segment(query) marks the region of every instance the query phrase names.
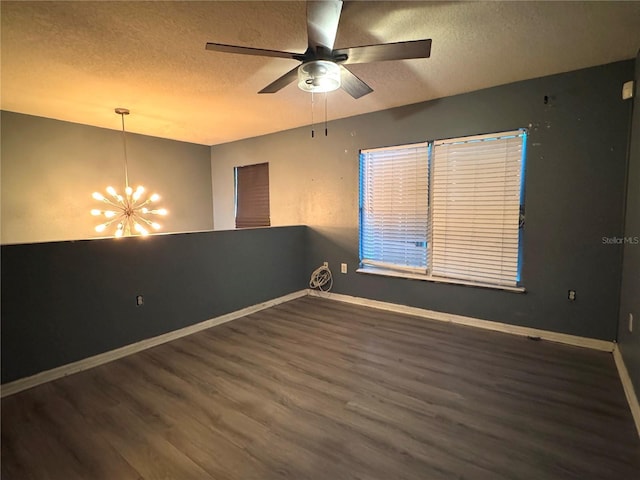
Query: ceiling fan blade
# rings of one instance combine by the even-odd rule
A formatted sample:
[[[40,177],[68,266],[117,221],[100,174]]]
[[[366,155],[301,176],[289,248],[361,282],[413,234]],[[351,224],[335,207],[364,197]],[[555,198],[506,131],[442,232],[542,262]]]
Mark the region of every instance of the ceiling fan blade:
[[[315,52],[319,46],[325,48],[330,53],[334,45],[342,7],[342,1],[307,1],[307,22],[308,46]]]
[[[214,43],[206,43],[206,50],[228,53],[240,54],[258,56],[277,57],[295,59],[299,60],[303,55],[290,52],[271,50],[247,47],[229,45]]]
[[[372,92],[373,89],[344,66],[340,64],[341,72],[341,87],[355,99],[357,99]]]
[[[430,55],[432,39],[408,41],[347,48],[334,50],[333,55],[335,57],[346,55],[347,59],[341,63],[346,64],[367,63],[392,60],[398,60],[418,58],[428,58]]]
[[[270,93],[275,93],[291,83],[297,78],[297,73],[298,67],[295,67],[258,92],[259,94]]]

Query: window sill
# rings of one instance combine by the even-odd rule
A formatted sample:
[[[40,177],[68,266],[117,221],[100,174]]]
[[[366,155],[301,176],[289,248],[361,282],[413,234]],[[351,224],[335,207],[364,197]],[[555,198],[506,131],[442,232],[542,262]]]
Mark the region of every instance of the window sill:
[[[451,284],[467,286],[479,288],[484,288],[507,291],[515,293],[525,293],[526,289],[522,287],[501,286],[477,282],[435,276],[424,274],[397,271],[383,268],[367,266],[362,266],[355,271],[361,273],[417,280]]]

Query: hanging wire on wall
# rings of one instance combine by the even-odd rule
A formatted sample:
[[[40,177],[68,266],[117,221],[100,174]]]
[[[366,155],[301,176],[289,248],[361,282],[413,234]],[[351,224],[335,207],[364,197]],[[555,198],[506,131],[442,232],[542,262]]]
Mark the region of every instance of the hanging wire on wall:
[[[318,268],[312,273],[309,284],[310,288],[319,290],[327,292],[331,290],[333,282],[332,274],[328,266],[324,265]]]

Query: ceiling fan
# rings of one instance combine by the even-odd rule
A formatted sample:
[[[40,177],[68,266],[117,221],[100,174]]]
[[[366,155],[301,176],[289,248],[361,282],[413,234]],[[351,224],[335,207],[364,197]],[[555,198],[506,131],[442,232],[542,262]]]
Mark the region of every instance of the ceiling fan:
[[[303,62],[286,73],[257,93],[275,93],[291,83],[297,78],[299,88],[311,92],[326,92],[341,88],[356,99],[372,92],[372,88],[350,71],[345,65],[353,64],[430,57],[431,39],[389,43],[355,47],[333,49],[342,8],[342,1],[307,1],[307,19],[308,49],[303,53],[297,53],[212,43],[206,43],[206,50],[248,55],[287,58]]]

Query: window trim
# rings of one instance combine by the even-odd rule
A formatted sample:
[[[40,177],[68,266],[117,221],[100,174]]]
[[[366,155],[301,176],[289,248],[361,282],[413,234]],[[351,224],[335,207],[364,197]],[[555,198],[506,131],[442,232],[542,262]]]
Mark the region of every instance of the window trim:
[[[424,266],[404,265],[378,259],[365,258],[365,247],[374,248],[372,244],[376,243],[374,237],[365,246],[365,232],[363,226],[367,217],[364,206],[373,200],[375,209],[376,201],[382,201],[383,209],[389,210],[389,201],[388,192],[383,191],[386,195],[373,195],[377,200],[372,199],[370,194],[365,199],[363,186],[365,182],[365,162],[362,158],[380,152],[384,152],[384,157],[393,156],[390,152],[399,151],[405,151],[397,159],[400,163],[400,169],[402,170],[419,156],[425,155],[426,164],[424,166],[424,186],[427,197],[426,203],[428,208],[429,185],[429,157],[431,149],[430,143],[425,141],[416,143],[388,147],[360,150],[359,156],[359,258],[361,265],[367,265],[378,268],[385,268],[391,270],[400,270],[410,273],[425,274],[428,270],[428,251],[424,252]],[[408,249],[398,246],[397,242],[391,242],[386,246],[389,247],[389,253],[386,257],[410,256],[414,255]],[[400,205],[396,205],[405,215],[412,206],[400,201]],[[417,216],[410,222],[404,223],[404,227],[415,227],[418,223]],[[390,230],[384,232],[392,236],[399,231],[398,225],[394,225]],[[428,223],[429,213],[427,208],[423,215],[426,228]],[[386,158],[380,159],[382,165],[390,168]],[[425,230],[424,243],[428,242],[428,234]],[[413,187],[420,188],[417,182]],[[415,153],[408,153],[414,149]],[[366,179],[372,178],[369,174]],[[424,152],[418,152],[421,148]],[[383,180],[383,176],[377,180]],[[382,214],[383,220],[386,215]],[[384,185],[384,181],[380,182]]]
[[[271,222],[270,189],[269,166],[268,161],[256,164],[242,165],[234,167],[234,209],[235,229],[271,227]],[[244,180],[242,193],[240,192],[241,182],[241,175]],[[241,209],[241,198],[243,203]]]
[[[428,274],[413,273],[399,270],[395,270],[367,265],[361,265],[356,271],[356,273],[381,276],[407,279],[412,280],[426,281],[436,283],[442,283],[465,286],[498,290],[502,290],[515,293],[526,293],[527,289],[523,286],[517,286],[515,287],[477,282],[451,278],[435,276]]]
[[[370,261],[365,264],[362,260],[362,199],[363,195],[362,172],[362,161],[359,160],[359,236],[359,267],[355,272],[365,274],[449,284],[506,291],[514,293],[526,293],[526,288],[520,284],[523,258],[523,227],[519,227],[517,261],[518,267],[515,286],[494,284],[464,279],[445,277],[431,274],[431,264],[427,263],[427,269],[425,273],[415,271],[417,267],[412,271],[411,267],[403,268],[391,268],[384,266],[377,266]],[[520,201],[521,215],[524,211],[525,174],[528,131],[525,127],[491,133],[432,140],[393,146],[364,149],[360,150],[359,158],[362,152],[370,152],[382,150],[390,150],[406,148],[419,144],[427,144],[429,150],[428,185],[429,199],[428,206],[429,230],[428,234],[427,257],[429,262],[431,254],[432,242],[430,237],[432,226],[432,205],[431,196],[434,188],[431,182],[431,167],[433,148],[436,144],[458,143],[505,137],[514,134],[522,137],[522,156],[520,168]]]

